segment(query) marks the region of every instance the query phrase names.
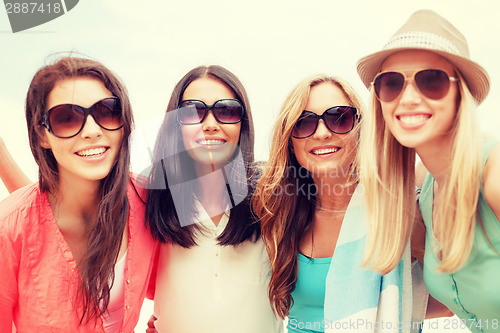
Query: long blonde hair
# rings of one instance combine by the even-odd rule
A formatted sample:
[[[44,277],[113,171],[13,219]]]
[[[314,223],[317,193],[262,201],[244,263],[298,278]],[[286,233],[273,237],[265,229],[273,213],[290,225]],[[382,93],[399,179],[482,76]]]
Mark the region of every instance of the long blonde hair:
[[[307,171],[301,176],[304,170],[297,161],[293,152],[291,141],[291,134],[294,126],[306,106],[311,88],[323,82],[329,82],[339,88],[354,107],[361,113],[363,108],[361,100],[349,84],[343,80],[323,75],[316,75],[302,81],[290,92],[281,109],[279,116],[274,125],[270,156],[256,189],[253,201],[253,210],[260,219],[263,239],[270,258],[272,273],[268,294],[274,312],[282,318],[288,315],[293,300],[291,294],[295,287],[298,269],[298,262],[297,258],[300,242],[305,231],[310,225],[315,209],[315,195],[303,194],[300,190],[301,186],[315,186],[312,178]],[[356,163],[353,163],[351,172],[353,181],[357,181]],[[356,126],[351,133],[357,134],[360,126]]]
[[[367,239],[363,264],[382,273],[387,273],[399,263],[410,236],[415,216],[415,150],[401,145],[394,137],[386,125],[381,110],[381,106],[372,89],[370,96],[372,110],[365,115],[360,138],[360,180],[365,189],[368,222]],[[473,241],[482,165],[479,134],[475,114],[476,104],[462,76],[456,70],[459,80],[460,101],[452,131],[453,141],[450,166],[446,183],[440,190],[438,199],[440,203],[435,207],[434,234],[439,241],[439,247],[434,249],[441,262],[437,270],[443,272],[453,272],[458,270],[466,261],[470,253]]]
[[[440,203],[436,207],[435,221],[433,228],[434,234],[439,241],[439,246],[436,250],[441,263],[438,267],[439,272],[454,272],[464,265],[472,248],[477,215],[478,199],[480,191],[481,178],[483,163],[481,149],[481,141],[475,113],[476,109],[476,104],[463,78],[459,75],[461,100],[454,130],[454,137],[452,149],[452,163],[450,168],[449,177],[445,186],[441,188],[438,198]]]

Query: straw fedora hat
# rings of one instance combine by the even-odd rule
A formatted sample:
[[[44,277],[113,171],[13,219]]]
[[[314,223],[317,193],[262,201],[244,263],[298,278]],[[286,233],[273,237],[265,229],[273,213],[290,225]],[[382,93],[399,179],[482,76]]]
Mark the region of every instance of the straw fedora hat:
[[[438,54],[446,59],[455,66],[464,78],[469,89],[472,95],[479,105],[488,94],[490,88],[489,77],[485,69],[470,59],[469,51],[466,39],[452,24],[435,12],[430,10],[419,10],[413,14],[403,26],[391,37],[386,45],[379,51],[364,57],[358,61],[357,68],[358,73],[365,86],[369,88],[374,78],[379,71],[385,59],[395,52],[412,49],[419,49],[428,50]]]

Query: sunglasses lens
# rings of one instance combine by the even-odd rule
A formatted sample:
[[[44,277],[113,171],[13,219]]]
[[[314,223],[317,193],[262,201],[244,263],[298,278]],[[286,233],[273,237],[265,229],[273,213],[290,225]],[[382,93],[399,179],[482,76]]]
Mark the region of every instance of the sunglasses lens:
[[[115,98],[108,98],[96,103],[93,107],[93,112],[94,118],[102,128],[109,130],[114,130],[118,129],[123,126],[123,122],[122,111],[119,99]]]
[[[318,120],[319,116],[311,112],[304,111],[296,123],[292,131],[292,136],[296,138],[304,138],[308,137],[314,133],[318,124]]]
[[[434,99],[435,100],[443,98],[448,93],[450,85],[449,77],[447,73],[441,70],[430,69],[428,70],[423,70],[415,74],[415,82],[420,92],[425,96],[430,99]]]
[[[404,86],[405,82],[405,78],[402,73],[394,72],[386,72],[377,76],[374,82],[374,87],[376,95],[380,101],[387,102],[392,101],[398,97],[402,90]]]
[[[69,138],[78,134],[82,129],[85,121],[86,115],[92,115],[99,126],[107,130],[117,130],[123,126],[123,116],[120,101],[117,97],[111,97],[102,100],[96,103],[87,110],[77,105],[69,104],[58,105],[52,108],[48,111],[49,115],[48,121],[50,125],[51,132],[56,136],[62,138]]]
[[[444,97],[448,93],[450,85],[450,80],[448,74],[441,70],[433,69],[421,70],[415,74],[415,83],[419,91],[427,98],[436,100]],[[376,95],[380,101],[387,102],[391,102],[399,96],[405,84],[405,78],[402,73],[394,72],[386,72],[377,76],[374,82],[374,87]]]
[[[76,106],[67,104],[57,106],[51,110],[49,120],[51,129],[54,134],[59,137],[70,137],[76,135],[80,130],[82,126],[84,118],[84,112]]]
[[[221,123],[237,123],[241,121],[243,113],[243,107],[238,100],[222,100],[221,101],[217,101],[213,107],[213,111],[216,119]]]
[[[178,120],[183,124],[200,124],[205,115],[206,109],[204,104],[198,101],[182,101],[180,105],[180,109],[178,111]]]
[[[339,107],[334,107],[327,110],[324,116],[325,121],[328,128],[333,132],[339,134],[345,134],[353,129],[355,120],[356,108],[347,106],[341,106]]]

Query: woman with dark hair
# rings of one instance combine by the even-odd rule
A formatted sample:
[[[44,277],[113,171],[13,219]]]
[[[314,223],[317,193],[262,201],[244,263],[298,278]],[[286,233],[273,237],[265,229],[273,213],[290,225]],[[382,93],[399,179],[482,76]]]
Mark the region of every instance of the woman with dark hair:
[[[124,86],[111,71],[96,61],[74,57],[64,57],[49,65],[43,67],[35,74],[28,91],[26,102],[26,116],[31,150],[39,167],[39,182],[20,189],[0,203],[0,271],[0,328],[9,333],[14,324],[18,332],[132,332],[138,320],[141,306],[146,292],[156,246],[144,226],[144,206],[134,188],[129,175],[129,150],[128,141],[133,121],[130,103]]]
[[[235,75],[220,66],[200,66],[187,73],[174,88],[154,151],[154,164],[149,183],[146,215],[153,237],[166,245],[161,246],[155,297],[156,329],[160,332],[280,332],[282,328],[281,322],[274,317],[266,296],[269,279],[268,257],[260,236],[260,225],[251,217],[250,200],[256,173],[253,166],[253,154],[254,132],[249,103],[245,90]]]

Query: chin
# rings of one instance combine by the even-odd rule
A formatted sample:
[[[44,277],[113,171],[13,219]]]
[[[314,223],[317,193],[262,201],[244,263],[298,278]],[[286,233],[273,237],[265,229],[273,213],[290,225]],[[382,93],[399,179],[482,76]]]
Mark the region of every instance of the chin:
[[[336,170],[336,167],[328,166],[312,166],[314,167],[310,167],[309,170],[312,175],[321,175],[329,173]]]
[[[89,172],[88,176],[86,177],[92,180],[102,180],[106,178],[110,173],[111,172],[111,168],[107,168],[102,170],[97,170],[94,172]]]
[[[229,156],[217,156],[214,154],[211,159],[210,156],[198,156],[194,159],[196,163],[197,163],[204,166],[213,166],[211,165],[219,166],[223,166],[228,163],[229,159]]]
[[[110,173],[105,173],[107,174],[96,174],[90,177],[89,178],[88,176],[89,180],[97,181],[101,181],[106,178],[109,174]]]
[[[397,138],[396,136],[396,140],[403,146],[407,148],[416,148],[422,144],[422,142],[420,138],[403,137]]]

